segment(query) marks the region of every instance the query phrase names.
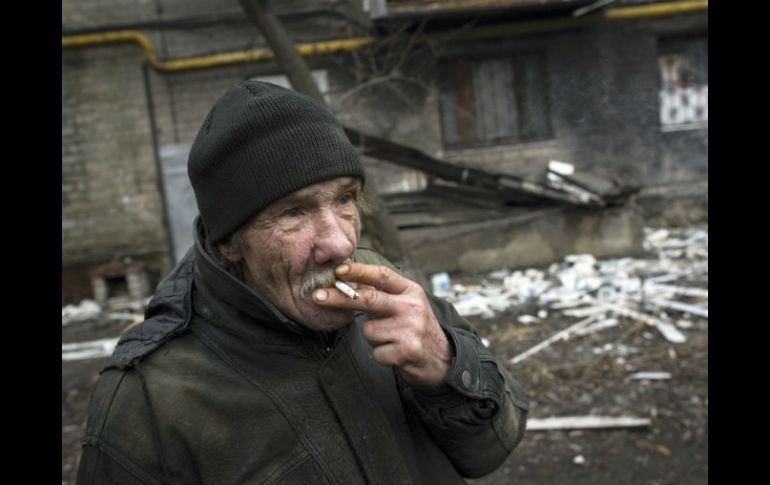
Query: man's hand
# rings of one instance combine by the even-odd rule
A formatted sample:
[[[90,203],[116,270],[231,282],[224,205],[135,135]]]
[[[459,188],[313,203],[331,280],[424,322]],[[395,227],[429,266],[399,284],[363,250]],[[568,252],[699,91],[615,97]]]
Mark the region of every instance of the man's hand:
[[[354,300],[335,288],[316,290],[313,294],[313,301],[320,306],[332,308],[362,311],[375,317],[363,324],[362,335],[373,347],[372,357],[380,364],[396,366],[405,380],[411,384],[422,385],[434,384],[444,379],[449,369],[453,356],[451,347],[433,312],[423,288],[387,267],[357,263],[351,263],[338,266],[334,272],[341,281],[360,283],[357,290],[361,298]]]

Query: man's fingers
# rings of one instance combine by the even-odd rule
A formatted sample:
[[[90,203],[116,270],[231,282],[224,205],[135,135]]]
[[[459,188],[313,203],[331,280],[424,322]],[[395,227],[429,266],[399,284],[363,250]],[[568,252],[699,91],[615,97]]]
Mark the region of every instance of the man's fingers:
[[[412,284],[412,282],[395,271],[386,266],[365,264],[361,263],[346,263],[337,267],[335,271],[336,276],[345,281],[349,281],[367,284],[391,294],[399,294],[405,292]]]
[[[315,290],[312,295],[313,301],[320,306],[338,309],[361,311],[376,316],[387,316],[394,312],[390,295],[384,292],[368,287],[360,287],[355,291],[359,294],[359,299],[354,299],[344,294],[336,288],[327,288]]]
[[[423,360],[418,356],[411,355],[411,349],[406,347],[403,342],[389,342],[384,344],[372,347],[372,356],[375,361],[383,365],[395,366],[407,370],[416,366]]]
[[[401,364],[400,352],[399,348],[394,344],[387,344],[383,345],[377,346],[372,349],[372,356],[374,360],[380,364],[385,365],[397,366]]]
[[[403,329],[400,328],[394,320],[385,318],[385,319],[370,320],[365,322],[362,326],[362,335],[372,346],[376,346],[395,341],[399,339],[403,334]]]

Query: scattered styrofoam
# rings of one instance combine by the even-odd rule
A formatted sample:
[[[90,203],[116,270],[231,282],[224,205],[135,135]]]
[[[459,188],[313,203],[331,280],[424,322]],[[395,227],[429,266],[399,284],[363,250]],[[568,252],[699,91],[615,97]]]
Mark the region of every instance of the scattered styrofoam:
[[[517,318],[518,322],[526,325],[530,325],[539,322],[539,319],[537,317],[530,315],[522,315]]]
[[[84,299],[77,305],[67,305],[62,308],[62,325],[66,325],[74,322],[78,322],[96,318],[100,315],[102,309],[94,300]]]
[[[480,285],[463,285],[442,280],[443,296],[453,303],[462,316],[478,316],[487,319],[514,308],[526,305],[527,313],[536,312],[537,318],[529,314],[519,315],[514,324],[530,325],[556,315],[584,319],[510,360],[514,364],[556,342],[617,326],[619,317],[627,317],[655,327],[661,336],[673,343],[683,343],[688,339],[682,331],[692,328],[691,315],[708,319],[708,231],[700,228],[645,229],[644,247],[653,252],[655,257],[644,259],[627,257],[598,261],[592,254],[575,254],[566,256],[562,262],[552,263],[546,271],[533,268],[513,271],[501,269],[489,273]],[[601,347],[596,347],[602,352],[609,351]],[[620,358],[624,356],[613,348]]]
[[[111,355],[114,350],[120,337],[115,338],[109,338],[101,339],[85,342],[70,343],[62,344],[62,361],[69,361],[107,357]]]

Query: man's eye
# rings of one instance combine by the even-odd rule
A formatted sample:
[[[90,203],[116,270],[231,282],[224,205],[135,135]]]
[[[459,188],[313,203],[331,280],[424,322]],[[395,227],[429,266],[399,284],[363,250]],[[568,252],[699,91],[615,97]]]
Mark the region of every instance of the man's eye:
[[[351,193],[346,193],[346,194],[342,196],[339,200],[341,204],[346,204],[352,202],[354,199],[354,195]]]
[[[300,216],[302,212],[300,208],[295,207],[288,210],[284,212],[284,215],[292,218]]]

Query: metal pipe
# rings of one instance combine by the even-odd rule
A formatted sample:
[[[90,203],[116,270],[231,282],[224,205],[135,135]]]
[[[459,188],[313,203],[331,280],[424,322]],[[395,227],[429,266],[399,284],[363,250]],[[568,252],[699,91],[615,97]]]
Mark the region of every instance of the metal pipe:
[[[160,195],[162,222],[166,235],[167,249],[171,258],[170,264],[172,268],[177,258],[176,251],[173,240],[173,235],[168,214],[168,209],[165,185],[163,178],[163,170],[157,133],[157,128],[153,94],[151,85],[150,74],[147,63],[142,63],[142,70],[143,82],[147,104],[148,119],[150,127],[150,132],[153,155],[158,176],[156,178],[156,185]]]
[[[119,31],[106,33],[62,37],[62,47],[66,48],[102,45],[113,43],[134,42],[139,45],[148,64],[159,71],[167,72],[192,70],[241,63],[274,60],[274,55],[270,49],[264,48],[168,61],[158,61],[154,48],[148,37],[139,31]],[[372,43],[375,39],[371,37],[354,38],[301,44],[295,45],[302,57],[340,52],[351,52],[359,49],[365,45]]]
[[[675,15],[694,12],[704,10],[708,10],[708,0],[684,0],[681,1],[630,7],[618,7],[605,10],[603,14],[603,18],[610,21],[623,20]]]
[[[133,42],[138,44],[142,52],[147,63],[154,68],[158,69],[159,65],[155,51],[153,46],[149,39],[142,33],[137,31],[117,31],[110,32],[71,36],[62,36],[62,48],[85,47],[127,42]]]

